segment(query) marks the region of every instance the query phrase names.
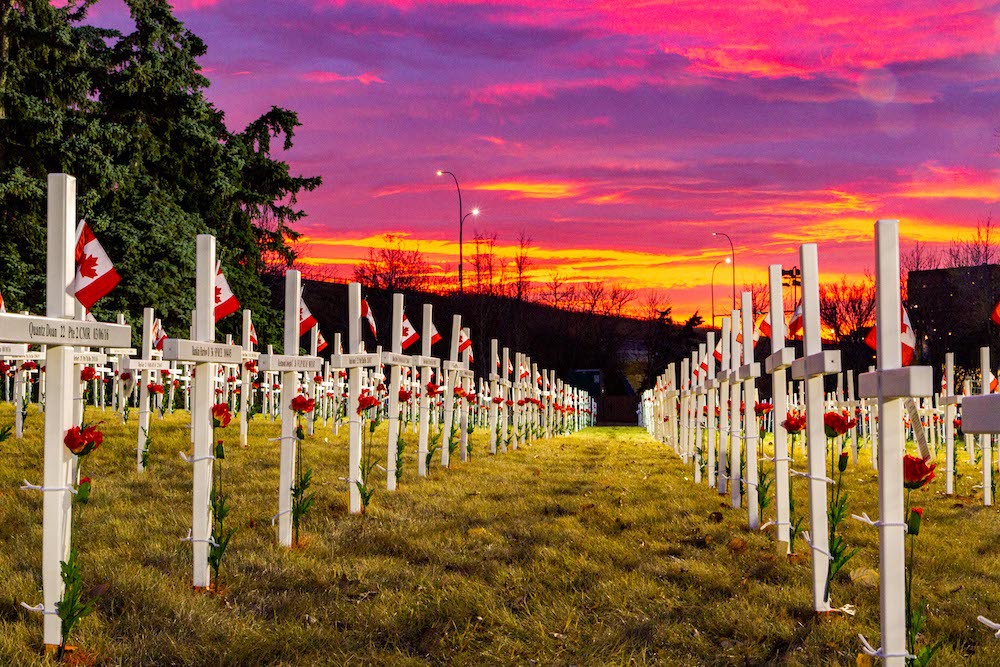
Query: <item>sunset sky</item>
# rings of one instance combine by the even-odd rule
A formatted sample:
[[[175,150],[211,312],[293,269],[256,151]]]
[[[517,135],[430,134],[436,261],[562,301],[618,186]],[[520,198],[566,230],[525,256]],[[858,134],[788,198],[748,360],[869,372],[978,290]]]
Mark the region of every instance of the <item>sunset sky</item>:
[[[799,242],[819,242],[821,273],[857,275],[873,267],[871,227],[877,217],[899,217],[904,239],[948,243],[991,213],[1000,197],[997,129],[1000,125],[1000,3],[972,0],[722,2],[515,0],[499,3],[467,1],[175,0],[178,15],[209,47],[202,65],[212,84],[208,94],[237,129],[276,103],[297,110],[303,123],[294,149],[284,156],[300,173],[323,176],[323,188],[303,198],[306,261],[336,265],[342,274],[388,231],[418,242],[431,261],[456,269],[458,202],[452,181],[435,176],[436,169],[453,170],[461,181],[466,210],[478,205],[483,215],[466,223],[466,239],[478,231],[497,234],[499,247],[514,246],[521,229],[532,236],[538,281],[546,281],[554,269],[569,280],[600,279],[663,292],[679,315],[710,311],[709,280],[713,264],[730,253],[727,242],[710,234],[726,231],[736,243],[737,283],[765,280],[768,263],[794,264]],[[121,25],[126,12],[119,0],[102,0],[92,15],[95,23]],[[717,309],[726,307],[731,275],[723,264],[716,274]]]

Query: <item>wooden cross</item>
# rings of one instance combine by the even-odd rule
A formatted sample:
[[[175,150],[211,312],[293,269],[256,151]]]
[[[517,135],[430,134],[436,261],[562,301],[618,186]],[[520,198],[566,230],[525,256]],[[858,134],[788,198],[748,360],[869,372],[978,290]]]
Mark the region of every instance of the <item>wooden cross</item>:
[[[754,361],[753,337],[755,324],[752,310],[751,295],[748,291],[741,294],[742,349],[743,353],[742,364],[739,368],[739,376],[743,384],[744,406],[744,439],[746,454],[746,473],[748,525],[752,531],[760,528],[760,517],[758,493],[758,453],[759,433],[757,421],[754,411],[756,392],[755,379],[760,376],[760,365]]]
[[[827,484],[831,481],[827,475],[826,458],[827,446],[824,423],[824,376],[840,372],[840,351],[823,351],[820,327],[818,272],[818,252],[815,244],[804,244],[799,248],[802,276],[802,293],[804,356],[793,361],[792,378],[803,381],[805,388],[806,420],[806,439],[808,459],[808,471],[804,476],[809,480],[809,508],[811,537],[807,539],[812,551],[812,576],[814,609],[818,612],[831,610],[826,590],[826,582],[830,558],[828,529]]]
[[[27,483],[21,488],[43,492],[42,578],[43,602],[31,609],[43,613],[43,641],[50,651],[62,643],[61,621],[56,608],[65,593],[60,567],[69,557],[72,527],[71,518],[72,496],[76,491],[73,473],[75,457],[64,444],[65,435],[74,425],[74,388],[80,384],[74,363],[74,346],[128,347],[132,333],[128,326],[73,320],[74,310],[73,284],[75,273],[76,184],[75,178],[64,174],[49,174],[48,179],[46,294],[46,317],[0,314],[0,342],[46,345],[45,363],[50,382],[47,392],[44,420],[44,447],[43,484],[38,486]]]
[[[390,366],[390,377],[388,399],[387,479],[387,490],[395,491],[397,470],[396,458],[398,440],[400,436],[400,414],[399,393],[401,386],[402,369],[412,367],[413,359],[409,356],[402,353],[402,328],[404,308],[404,294],[394,293],[393,298],[390,351],[382,353],[381,358],[382,363]]]
[[[124,357],[121,369],[135,374],[139,385],[139,422],[137,436],[136,461],[137,472],[145,472],[144,461],[147,457],[147,445],[150,423],[149,388],[153,372],[163,370],[170,366],[167,362],[153,358],[153,342],[152,334],[154,319],[154,312],[152,308],[143,308],[143,323],[141,347],[141,358]]]
[[[216,238],[211,235],[201,234],[197,238],[196,281],[196,306],[194,320],[194,338],[190,340],[169,338],[163,344],[163,359],[168,361],[191,362],[196,364],[191,403],[193,457],[180,456],[193,465],[192,529],[185,541],[193,542],[193,587],[200,589],[209,585],[208,555],[211,542],[211,518],[210,501],[212,488],[213,434],[211,409],[215,402],[214,389],[217,363],[238,363],[242,352],[242,347],[215,343],[215,318]]]
[[[301,291],[301,276],[298,270],[288,270],[285,275],[284,332],[283,349],[285,354],[279,355],[271,353],[259,355],[258,366],[263,372],[280,372],[281,394],[281,431],[279,453],[278,513],[272,517],[272,524],[277,522],[279,546],[291,547],[293,534],[292,507],[292,489],[295,484],[295,467],[299,443],[296,434],[296,415],[290,403],[296,397],[299,384],[299,374],[304,371],[309,378],[322,368],[322,360],[316,356],[299,356],[300,322],[299,308]]]
[[[765,370],[772,378],[774,453],[775,506],[778,547],[780,553],[787,554],[790,549],[790,494],[788,434],[780,422],[788,413],[786,369],[790,368],[795,357],[794,349],[785,346],[785,326],[782,291],[782,265],[769,265],[769,318],[771,329],[771,353],[765,361]]]
[[[877,398],[880,421],[878,444],[879,521],[871,522],[879,528],[879,566],[881,649],[873,651],[866,645],[866,652],[883,658],[883,664],[900,667],[906,663],[905,572],[905,535],[903,459],[905,452],[905,435],[903,429],[903,402],[905,398],[929,396],[933,393],[933,375],[931,367],[902,367],[899,268],[899,233],[897,220],[879,220],[875,226],[875,247],[877,267],[877,370],[859,376],[859,396]]]
[[[427,386],[431,381],[431,376],[434,369],[439,367],[439,360],[431,356],[433,329],[432,316],[433,310],[431,304],[423,304],[423,313],[421,343],[421,355],[414,359],[415,364],[420,367],[420,372],[418,386],[420,390],[419,410],[420,416],[418,439],[418,475],[425,478],[427,474],[427,458],[428,454],[431,399],[428,394]]]

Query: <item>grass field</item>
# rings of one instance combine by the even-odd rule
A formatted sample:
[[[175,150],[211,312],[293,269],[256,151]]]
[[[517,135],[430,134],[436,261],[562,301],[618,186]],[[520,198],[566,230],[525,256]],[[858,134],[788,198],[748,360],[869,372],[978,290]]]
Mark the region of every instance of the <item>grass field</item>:
[[[407,435],[409,452],[400,491],[378,491],[365,518],[346,514],[346,429],[337,437],[322,427],[305,444],[306,464],[314,467],[318,501],[305,523],[306,545],[293,551],[279,548],[269,521],[277,502],[277,425],[258,420],[248,449],[228,448],[226,480],[233,497],[230,522],[238,528],[223,569],[223,591],[215,595],[190,590],[190,545],[180,542],[190,526],[191,469],[177,454],[188,442],[185,415],[153,421],[151,469],[143,475],[134,472],[135,412],[127,427],[105,413],[107,441],[86,461],[95,485],[92,499],[77,515],[76,538],[88,583],[109,585],[94,614],[82,621],[74,638],[84,663],[105,665],[348,665],[352,664],[583,665],[663,664],[668,665],[857,664],[859,631],[878,643],[877,535],[875,529],[848,521],[846,538],[863,549],[833,588],[833,604],[854,603],[858,615],[817,618],[811,611],[809,563],[778,558],[771,532],[747,533],[744,516],[703,485],[698,487],[673,453],[638,429],[591,429],[495,457],[485,455],[485,433],[476,431],[473,461],[443,471],[436,463],[425,481],[415,478],[415,435]],[[914,497],[926,509],[915,585],[930,601],[929,640],[947,640],[932,665],[1000,665],[1000,642],[974,620],[980,613],[1000,619],[1000,561],[998,509],[983,509],[976,497],[945,498],[941,477]],[[0,462],[0,665],[41,665],[41,619],[17,604],[40,602],[41,494],[17,490],[22,479],[41,480],[41,416],[31,410],[24,441],[6,440]],[[877,517],[876,479],[866,460],[847,471],[852,510]],[[975,482],[962,453],[962,494]],[[801,508],[806,508],[805,482],[794,481]],[[0,407],[0,424],[12,423],[12,411]],[[238,437],[235,423],[226,433],[230,443]]]

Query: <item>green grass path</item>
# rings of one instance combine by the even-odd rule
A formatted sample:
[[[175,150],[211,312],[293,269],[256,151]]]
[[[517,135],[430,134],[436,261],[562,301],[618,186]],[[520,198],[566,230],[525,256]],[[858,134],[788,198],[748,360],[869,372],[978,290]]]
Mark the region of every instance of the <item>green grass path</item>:
[[[834,604],[856,604],[857,616],[816,619],[810,610],[808,561],[795,564],[777,556],[770,532],[751,534],[744,529],[745,517],[704,486],[696,486],[673,453],[636,428],[591,429],[495,457],[486,456],[485,432],[474,434],[474,460],[445,471],[435,463],[428,480],[415,478],[415,435],[407,435],[408,455],[399,492],[378,491],[366,518],[346,513],[346,427],[337,438],[324,427],[305,442],[305,463],[315,468],[317,505],[306,521],[307,546],[292,551],[276,547],[270,521],[277,502],[277,424],[254,422],[250,449],[228,448],[226,482],[232,495],[231,523],[238,527],[223,572],[224,592],[213,596],[190,591],[190,546],[179,541],[190,525],[190,468],[178,456],[188,437],[183,415],[154,420],[152,465],[144,476],[134,472],[135,417],[125,428],[106,413],[106,444],[91,456],[85,473],[95,479],[94,497],[79,513],[75,531],[87,582],[110,584],[94,615],[84,620],[75,639],[91,665],[366,665],[370,664],[563,665],[663,664],[667,665],[856,664],[859,631],[878,643],[876,531],[851,522],[846,535],[863,550],[834,589]],[[921,500],[927,509],[917,583],[931,601],[929,635],[949,639],[934,665],[1000,665],[1000,643],[974,621],[977,613],[1000,617],[997,510],[981,510],[974,499],[949,500],[931,490]],[[40,665],[40,619],[17,605],[40,601],[41,498],[17,489],[21,479],[40,480],[41,416],[31,413],[25,440],[0,443],[0,665]],[[877,516],[876,481],[866,464],[849,473],[854,510]],[[0,424],[13,420],[10,408],[0,408]]]

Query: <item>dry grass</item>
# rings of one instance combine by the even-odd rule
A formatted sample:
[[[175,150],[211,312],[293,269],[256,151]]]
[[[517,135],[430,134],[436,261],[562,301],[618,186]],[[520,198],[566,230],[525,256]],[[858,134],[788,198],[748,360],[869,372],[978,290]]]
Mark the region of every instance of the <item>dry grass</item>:
[[[435,465],[428,480],[415,478],[415,455],[409,454],[400,490],[391,495],[380,489],[366,518],[346,513],[346,428],[338,438],[322,427],[306,443],[307,464],[316,467],[317,506],[306,521],[307,546],[290,551],[277,547],[269,518],[276,510],[277,461],[276,424],[256,422],[250,449],[229,448],[226,473],[234,508],[230,521],[239,527],[223,570],[224,592],[214,596],[190,590],[190,546],[179,541],[190,524],[190,469],[176,454],[188,441],[184,416],[153,422],[154,449],[149,473],[134,473],[135,418],[124,428],[108,413],[106,444],[91,456],[86,473],[95,479],[94,497],[79,515],[76,535],[88,582],[110,584],[95,614],[82,621],[75,640],[95,665],[345,665],[349,664],[592,665],[659,664],[677,665],[856,664],[858,631],[878,642],[877,584],[863,568],[876,568],[876,530],[851,522],[845,533],[863,550],[834,589],[834,604],[855,603],[858,616],[816,619],[811,612],[808,562],[792,564],[776,555],[771,533],[748,534],[744,516],[707,488],[696,486],[677,458],[638,429],[592,429],[496,457],[485,456],[485,433],[476,432],[476,459],[446,472]],[[936,492],[944,486],[938,480],[918,501],[926,508],[917,584],[931,601],[929,636],[948,640],[934,664],[1000,665],[1000,643],[974,621],[978,613],[1000,617],[998,511],[981,508],[976,499],[947,499]],[[17,491],[21,479],[40,480],[42,418],[32,411],[25,440],[4,442],[0,473],[0,664],[40,664],[40,618],[19,608],[18,601],[40,601],[40,494]],[[866,462],[848,472],[853,509],[877,516],[876,481]],[[10,407],[0,410],[0,425],[12,421]],[[805,508],[805,483],[794,483]]]

